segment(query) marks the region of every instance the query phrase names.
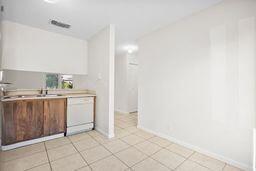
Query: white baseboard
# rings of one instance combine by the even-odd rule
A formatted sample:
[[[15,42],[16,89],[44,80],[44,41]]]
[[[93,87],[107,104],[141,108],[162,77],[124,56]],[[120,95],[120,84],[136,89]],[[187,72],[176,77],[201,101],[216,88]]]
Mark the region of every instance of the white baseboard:
[[[94,124],[92,123],[87,123],[89,124],[85,124],[76,126],[68,127],[67,130],[67,134],[66,132],[67,136],[70,135],[80,133],[85,131],[89,131],[93,129]]]
[[[110,139],[115,137],[114,132],[113,134],[109,134],[108,137]]]
[[[127,114],[136,113],[137,111],[138,110],[133,110],[129,112],[125,111],[117,110],[115,110],[115,113],[123,114]]]
[[[126,111],[116,110],[115,109],[115,113],[124,114],[128,114],[130,113]]]
[[[253,131],[253,171],[256,171],[256,128],[254,128]]]
[[[96,130],[105,136],[109,138],[109,139],[114,137],[114,132],[113,134],[109,134],[104,131],[101,129],[97,127],[95,127],[95,131]]]
[[[64,137],[64,133],[60,133],[62,134],[58,134],[50,136],[40,138],[26,141],[13,144],[4,146],[1,146],[2,151],[10,150],[13,149],[29,145],[42,142],[49,140],[55,139],[57,138]]]
[[[219,160],[229,164],[235,166],[244,170],[251,171],[253,170],[253,168],[247,165],[233,160],[218,154],[214,153],[213,153],[209,151],[193,145],[187,143],[179,140],[173,137],[160,133],[153,131],[144,127],[140,125],[136,126],[141,129],[156,135],[163,138],[167,139],[175,143],[183,146],[187,148],[191,149],[200,153],[208,156]]]

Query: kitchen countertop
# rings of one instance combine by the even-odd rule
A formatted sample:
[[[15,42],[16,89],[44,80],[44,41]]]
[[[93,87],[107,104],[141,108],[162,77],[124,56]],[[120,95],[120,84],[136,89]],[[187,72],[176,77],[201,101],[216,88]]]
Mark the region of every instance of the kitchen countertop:
[[[35,95],[36,96],[32,96],[18,97],[12,97],[0,100],[3,102],[13,101],[22,100],[31,100],[46,99],[54,99],[69,98],[87,97],[94,97],[97,95],[93,94],[66,94],[66,95],[50,96],[52,95],[48,96],[45,96],[39,97]]]
[[[4,97],[6,98],[2,98],[1,101],[2,102],[14,101],[21,100],[28,100],[47,99],[54,99],[69,98],[88,97],[95,97],[96,95],[96,93],[90,90],[67,90],[69,91],[61,90],[53,90],[55,91],[50,90],[46,96],[40,96],[39,92],[35,94],[35,90],[31,90],[32,94],[27,93],[23,94],[19,92],[24,92],[24,90],[16,90],[15,94],[14,95],[12,90],[12,94],[5,96]]]

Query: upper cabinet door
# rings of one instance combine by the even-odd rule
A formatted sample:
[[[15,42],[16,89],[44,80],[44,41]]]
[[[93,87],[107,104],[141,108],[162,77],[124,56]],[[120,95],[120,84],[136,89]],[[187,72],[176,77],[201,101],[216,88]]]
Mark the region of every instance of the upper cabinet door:
[[[2,24],[3,32],[3,43],[2,68],[5,69],[18,70],[29,71],[46,72],[53,73],[74,74],[87,75],[87,62],[88,58],[87,45],[87,41],[68,36],[63,35],[43,30],[20,24],[8,21],[4,21]]]

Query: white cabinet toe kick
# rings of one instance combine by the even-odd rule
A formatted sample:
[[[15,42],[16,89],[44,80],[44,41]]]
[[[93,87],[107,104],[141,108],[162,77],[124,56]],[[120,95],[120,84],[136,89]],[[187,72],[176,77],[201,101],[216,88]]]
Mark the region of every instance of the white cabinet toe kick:
[[[9,145],[2,145],[1,148],[2,151],[10,150],[21,147],[34,144],[50,140],[58,138],[64,137],[64,133],[60,133],[60,134],[53,135],[44,137],[31,140],[29,140],[13,144]]]

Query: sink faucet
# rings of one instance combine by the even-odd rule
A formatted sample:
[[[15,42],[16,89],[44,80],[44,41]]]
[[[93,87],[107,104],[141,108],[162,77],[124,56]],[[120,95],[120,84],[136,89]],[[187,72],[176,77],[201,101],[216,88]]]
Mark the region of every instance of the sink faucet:
[[[48,92],[48,89],[45,89],[45,91],[42,87],[40,90],[40,94],[42,95],[46,94],[47,96]]]
[[[40,93],[42,96],[43,92],[43,88],[40,89]]]

